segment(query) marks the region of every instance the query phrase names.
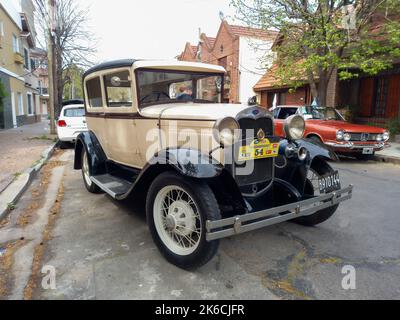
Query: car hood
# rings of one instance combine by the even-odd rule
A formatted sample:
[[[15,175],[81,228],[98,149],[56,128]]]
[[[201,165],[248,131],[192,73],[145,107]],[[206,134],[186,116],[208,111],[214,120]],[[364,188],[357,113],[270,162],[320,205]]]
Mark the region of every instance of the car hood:
[[[169,104],[150,106],[142,109],[140,113],[142,116],[159,119],[160,115],[162,119],[203,120],[215,121],[227,117],[235,117],[244,110],[251,108],[247,105],[237,104],[217,104],[187,103],[179,103],[175,104]]]
[[[310,123],[314,123],[323,126],[329,127],[336,130],[343,130],[347,132],[356,133],[382,133],[386,130],[381,128],[365,125],[354,124],[344,121],[338,121],[330,120],[326,121],[320,120],[310,120],[309,119]]]

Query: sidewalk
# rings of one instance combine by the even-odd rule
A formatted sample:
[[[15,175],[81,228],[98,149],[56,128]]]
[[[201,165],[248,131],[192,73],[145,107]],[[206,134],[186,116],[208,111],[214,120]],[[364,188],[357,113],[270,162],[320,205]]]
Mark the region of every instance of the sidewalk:
[[[400,143],[397,143],[393,142],[392,144],[391,142],[391,147],[377,153],[376,154],[377,158],[382,161],[386,162],[390,162],[398,164],[400,164]]]
[[[34,166],[40,161],[42,153],[52,145],[53,145],[55,136],[50,136],[49,124],[48,120],[42,122],[13,129],[0,131],[0,150],[2,151],[0,154],[0,193],[17,177],[25,171],[25,170]]]

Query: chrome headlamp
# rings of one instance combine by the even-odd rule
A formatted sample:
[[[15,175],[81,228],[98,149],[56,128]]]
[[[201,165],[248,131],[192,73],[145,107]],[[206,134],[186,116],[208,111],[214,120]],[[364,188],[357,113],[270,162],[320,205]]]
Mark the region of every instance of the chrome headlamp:
[[[288,140],[299,140],[303,138],[304,137],[305,129],[305,123],[304,118],[298,115],[293,115],[286,119],[284,126],[284,131]]]
[[[390,133],[386,131],[385,131],[382,136],[383,137],[383,141],[387,142],[390,138]]]
[[[227,117],[216,122],[213,132],[215,140],[223,146],[230,146],[234,144],[239,138],[240,137],[240,133],[239,131],[240,127],[238,123],[235,119],[231,117]]]
[[[336,135],[336,139],[339,141],[345,140],[344,139],[345,132],[342,130],[338,130],[340,131],[337,131]]]

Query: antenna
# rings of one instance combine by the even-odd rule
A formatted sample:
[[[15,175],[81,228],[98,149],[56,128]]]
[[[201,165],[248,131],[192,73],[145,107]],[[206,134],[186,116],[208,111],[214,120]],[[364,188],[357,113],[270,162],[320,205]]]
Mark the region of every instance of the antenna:
[[[221,11],[219,12],[219,16],[222,22],[223,21],[225,20],[225,14]]]

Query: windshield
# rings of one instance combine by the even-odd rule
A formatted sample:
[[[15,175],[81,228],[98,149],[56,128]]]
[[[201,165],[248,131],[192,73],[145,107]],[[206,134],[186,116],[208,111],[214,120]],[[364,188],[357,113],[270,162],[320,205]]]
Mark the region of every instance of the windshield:
[[[205,73],[170,71],[137,70],[137,76],[139,95],[139,105],[143,107],[156,104],[187,102],[206,103],[220,103],[222,100],[222,91],[223,75],[219,74]]]
[[[64,112],[64,116],[67,117],[84,117],[85,115],[85,109],[83,108],[69,108],[71,109],[66,109]]]
[[[309,106],[307,107],[302,107],[300,111],[305,120],[332,120],[343,121],[344,119],[335,109],[331,107],[315,107]]]

